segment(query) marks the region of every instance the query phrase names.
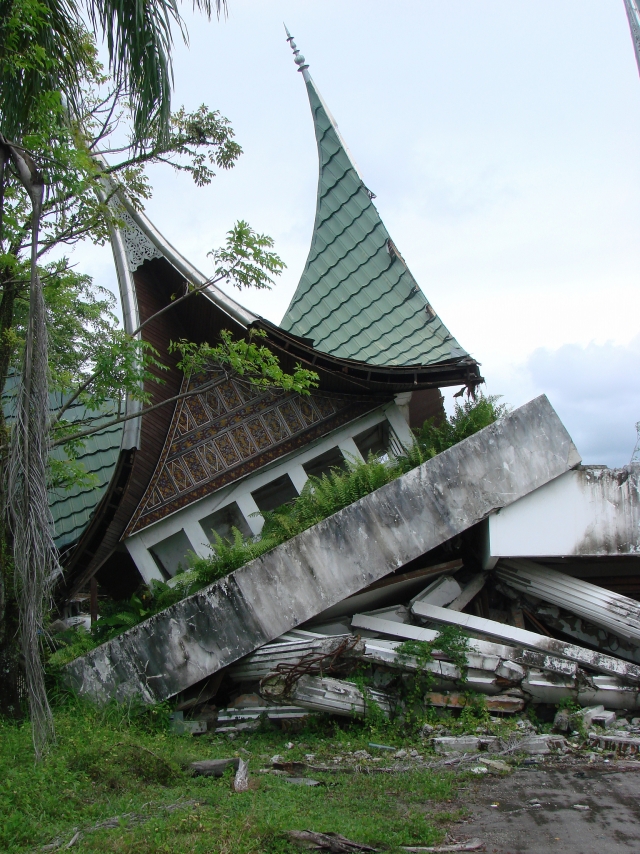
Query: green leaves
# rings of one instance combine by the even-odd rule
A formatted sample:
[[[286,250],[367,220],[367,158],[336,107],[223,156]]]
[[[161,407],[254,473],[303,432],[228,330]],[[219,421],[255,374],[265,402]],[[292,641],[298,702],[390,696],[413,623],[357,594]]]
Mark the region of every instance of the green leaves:
[[[269,348],[258,342],[266,338],[266,332],[254,329],[250,331],[247,339],[234,339],[229,331],[223,329],[220,334],[220,343],[216,345],[205,343],[198,344],[182,339],[170,344],[169,352],[179,352],[181,357],[176,366],[188,376],[224,366],[232,372],[247,379],[254,385],[261,388],[277,388],[285,391],[308,395],[311,389],[318,385],[318,376],[315,372],[305,369],[298,365],[292,374],[285,373],[280,366],[278,359]]]
[[[134,146],[153,135],[157,142],[166,143],[171,134],[171,92],[173,81],[171,58],[174,27],[187,42],[187,36],[177,0],[87,0],[82,5],[73,0],[1,0],[0,5],[0,131],[13,140],[21,140],[32,124],[35,115],[43,110],[57,113],[59,123],[64,124],[66,111],[61,98],[63,92],[67,103],[79,114],[86,95],[85,81],[98,71],[94,41],[83,23],[87,14],[96,36],[106,39],[109,69],[118,91],[127,93],[133,118]],[[212,4],[209,0],[200,0],[194,4],[210,18]],[[225,5],[224,0],[213,0],[218,15]]]
[[[59,126],[64,123],[64,112],[60,92],[66,92],[69,102],[79,103],[83,78],[92,74],[96,67],[95,49],[84,28],[73,0],[0,0],[0,131],[7,137],[16,141],[22,140],[33,124],[46,115]]]
[[[205,105],[201,105],[194,113],[187,113],[182,106],[171,118],[171,128],[168,143],[162,150],[158,149],[157,156],[170,163],[176,170],[189,172],[197,186],[209,185],[215,173],[210,167],[214,165],[223,169],[231,169],[242,152],[240,145],[233,140],[234,133],[229,120],[216,111],[209,110]]]
[[[227,234],[226,246],[208,253],[216,265],[214,278],[233,285],[239,289],[250,287],[261,289],[270,288],[274,282],[273,277],[278,276],[286,266],[276,253],[268,251],[275,244],[269,235],[259,234],[252,229],[247,222],[240,220]]]
[[[508,412],[508,406],[498,403],[500,396],[478,394],[476,399],[470,398],[462,403],[456,402],[453,415],[440,424],[435,423],[433,419],[426,421],[423,426],[416,434],[417,445],[427,459],[468,437],[502,417]]]

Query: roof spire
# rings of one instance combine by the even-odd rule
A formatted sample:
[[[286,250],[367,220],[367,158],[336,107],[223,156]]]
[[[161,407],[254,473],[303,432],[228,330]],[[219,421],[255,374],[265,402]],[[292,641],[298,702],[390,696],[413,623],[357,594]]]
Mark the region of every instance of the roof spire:
[[[298,66],[305,80],[315,128],[320,168],[315,225],[309,255],[296,292],[281,322],[282,328],[302,337],[313,339],[317,350],[340,357],[376,365],[432,365],[444,362],[469,364],[474,371],[475,362],[451,335],[423,294],[390,237],[372,201],[373,194],[366,187],[332,116],[310,75],[305,61],[285,27]]]
[[[630,29],[639,72],[640,72],[640,10],[638,7],[638,0],[624,0],[624,2]]]
[[[287,40],[290,44],[292,50],[294,54],[294,62],[298,65],[298,69],[302,74],[306,82],[309,82],[310,76],[308,70],[309,66],[306,62],[304,55],[301,54],[299,49],[298,49],[293,37],[286,26],[286,24],[283,24],[287,35]]]

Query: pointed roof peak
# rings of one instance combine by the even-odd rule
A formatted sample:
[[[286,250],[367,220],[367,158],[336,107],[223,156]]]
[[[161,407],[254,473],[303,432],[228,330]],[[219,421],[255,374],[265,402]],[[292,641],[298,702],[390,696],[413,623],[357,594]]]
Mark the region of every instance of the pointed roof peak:
[[[316,215],[310,252],[297,289],[281,322],[281,328],[301,337],[313,339],[316,350],[373,365],[431,366],[443,363],[475,364],[442,322],[424,295],[390,236],[372,200],[374,196],[366,186],[333,117],[310,76],[304,59],[287,30],[287,35],[305,80],[315,128],[320,165]]]
[[[287,39],[294,54],[294,61],[298,66],[298,71],[301,72],[306,82],[309,82],[310,78],[308,70],[309,66],[306,62],[304,55],[302,55],[296,44],[292,35],[285,24],[283,24],[287,35]]]

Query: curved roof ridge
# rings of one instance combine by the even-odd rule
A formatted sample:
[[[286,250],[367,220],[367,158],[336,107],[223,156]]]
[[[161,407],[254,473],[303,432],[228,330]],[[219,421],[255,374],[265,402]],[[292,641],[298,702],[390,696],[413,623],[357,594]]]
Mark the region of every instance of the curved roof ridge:
[[[306,86],[313,118],[319,157],[319,175],[316,213],[313,235],[304,272],[281,323],[281,328],[301,337],[313,338],[316,349],[340,357],[376,364],[390,364],[382,355],[396,350],[392,365],[430,365],[469,357],[434,311],[393,242],[373,202],[374,195],[368,189],[330,111],[311,77],[305,60],[287,30],[287,35]],[[366,322],[363,326],[358,303],[365,291],[369,300]],[[377,341],[363,344],[362,331],[375,326]],[[330,294],[339,307],[318,311]],[[421,305],[425,321],[416,324],[416,301]],[[340,343],[335,342],[337,329],[346,333]],[[370,317],[370,309],[375,306],[376,316]]]

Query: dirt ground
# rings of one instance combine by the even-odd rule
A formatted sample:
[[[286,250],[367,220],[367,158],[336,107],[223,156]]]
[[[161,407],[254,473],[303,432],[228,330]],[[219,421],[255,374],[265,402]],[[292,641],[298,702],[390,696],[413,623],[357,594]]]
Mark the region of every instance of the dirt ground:
[[[611,763],[558,765],[543,763],[519,769],[505,777],[483,776],[460,792],[460,802],[470,811],[466,821],[457,825],[455,834],[459,839],[471,837],[481,839],[488,854],[609,854],[627,854],[640,852],[640,761],[611,761]],[[576,805],[590,808],[576,810]]]

